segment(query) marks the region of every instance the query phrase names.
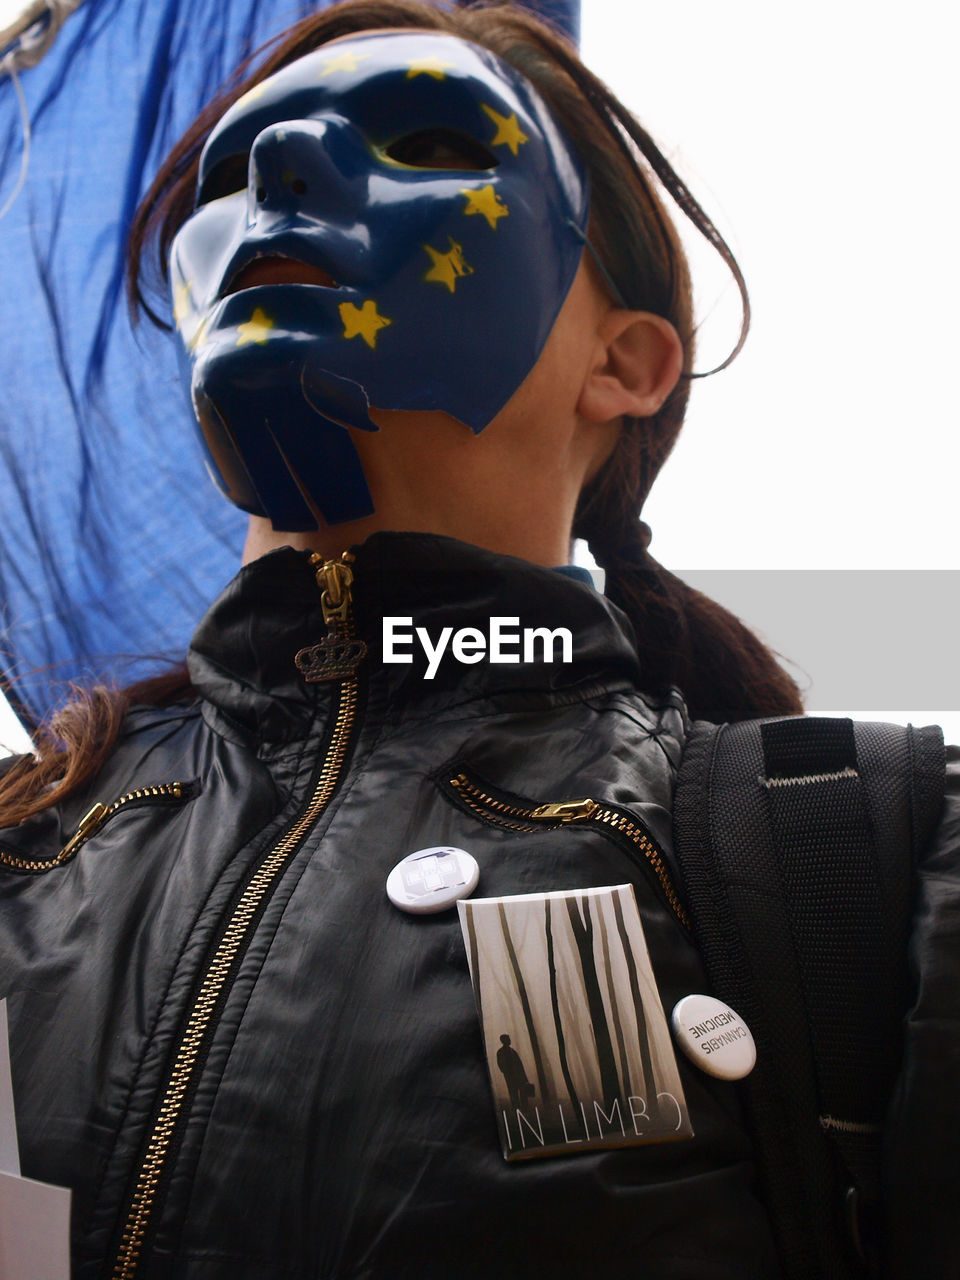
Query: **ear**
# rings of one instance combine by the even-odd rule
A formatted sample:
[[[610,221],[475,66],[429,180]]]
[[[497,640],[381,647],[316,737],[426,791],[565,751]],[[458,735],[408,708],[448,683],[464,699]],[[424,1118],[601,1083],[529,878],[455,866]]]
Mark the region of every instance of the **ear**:
[[[683,348],[676,330],[668,320],[650,313],[613,308],[603,318],[598,328],[596,353],[581,390],[577,411],[589,422],[604,423],[621,416],[648,417],[657,412],[678,381],[683,366]]]

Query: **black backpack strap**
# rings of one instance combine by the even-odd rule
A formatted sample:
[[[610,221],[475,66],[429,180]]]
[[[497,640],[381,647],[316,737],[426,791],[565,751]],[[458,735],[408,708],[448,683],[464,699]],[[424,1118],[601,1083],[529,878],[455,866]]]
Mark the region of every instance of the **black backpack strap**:
[[[742,1087],[757,1149],[758,1168],[789,1280],[855,1277],[865,1272],[857,1247],[872,1265],[870,1219],[877,1216],[880,1193],[880,1137],[883,1118],[899,1065],[902,1017],[909,997],[906,942],[909,927],[911,858],[931,833],[943,798],[943,747],[939,732],[831,719],[795,718],[729,726],[695,725],[684,752],[675,804],[675,839],[693,924],[714,990],[744,1017],[757,1039],[758,1063]]]

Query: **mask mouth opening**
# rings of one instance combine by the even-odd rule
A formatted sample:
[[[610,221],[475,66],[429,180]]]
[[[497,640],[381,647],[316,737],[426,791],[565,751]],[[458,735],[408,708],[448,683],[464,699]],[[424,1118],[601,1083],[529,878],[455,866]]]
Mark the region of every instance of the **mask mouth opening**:
[[[274,254],[255,258],[236,271],[219,295],[225,297],[243,290],[262,286],[290,284],[339,289],[341,284],[322,268],[285,255]]]

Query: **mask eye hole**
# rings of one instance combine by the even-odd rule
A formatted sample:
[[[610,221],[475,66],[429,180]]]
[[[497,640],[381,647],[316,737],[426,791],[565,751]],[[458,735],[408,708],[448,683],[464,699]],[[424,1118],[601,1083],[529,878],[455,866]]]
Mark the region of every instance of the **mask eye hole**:
[[[247,153],[239,153],[224,158],[216,163],[203,178],[197,194],[196,208],[217,199],[243,191],[247,189],[249,157]]]
[[[400,137],[384,149],[384,154],[395,162],[411,167],[425,169],[482,170],[495,169],[498,164],[497,158],[481,143],[469,135],[445,128],[434,128],[417,131]]]

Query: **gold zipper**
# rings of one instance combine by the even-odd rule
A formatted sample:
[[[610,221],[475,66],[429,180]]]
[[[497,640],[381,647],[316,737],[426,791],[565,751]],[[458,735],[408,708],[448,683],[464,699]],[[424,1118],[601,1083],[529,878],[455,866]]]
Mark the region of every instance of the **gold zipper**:
[[[482,820],[517,831],[535,832],[544,829],[544,822],[556,827],[577,822],[601,824],[631,842],[653,872],[669,905],[685,928],[691,928],[689,919],[672,882],[662,853],[639,822],[627,812],[588,798],[529,806],[496,798],[472,782],[464,772],[448,780],[464,804]]]
[[[139,788],[123,795],[108,805],[98,802],[84,815],[74,833],[53,859],[47,860],[24,859],[0,850],[0,864],[24,871],[37,872],[50,870],[71,860],[87,840],[104,825],[106,821],[123,808],[132,803],[152,799],[182,799],[184,794],[185,784],[177,782]]]
[[[125,1224],[113,1273],[115,1280],[130,1280],[135,1274],[168,1155],[202,1045],[212,1024],[214,1009],[229,980],[233,964],[250,933],[259,908],[279,879],[305,835],[321,816],[339,781],[356,716],[360,686],[355,673],[342,681],[332,737],[308,805],[254,872],[227,924],[213,958],[205,974],[186,1027],[147,1147]],[[352,611],[350,552],[337,561],[324,561],[322,555],[311,556],[323,602],[332,582],[336,592],[323,603],[325,621],[330,608],[328,625],[338,642],[354,642]]]

